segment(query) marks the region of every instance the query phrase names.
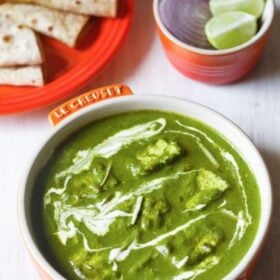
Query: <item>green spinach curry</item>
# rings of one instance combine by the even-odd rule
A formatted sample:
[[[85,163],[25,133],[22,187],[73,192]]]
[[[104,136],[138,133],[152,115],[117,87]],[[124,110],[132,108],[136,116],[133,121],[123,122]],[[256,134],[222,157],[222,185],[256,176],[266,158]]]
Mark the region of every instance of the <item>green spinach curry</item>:
[[[36,193],[33,194],[34,205],[42,205],[40,214],[34,209],[39,242],[44,243],[44,252],[58,271],[68,279],[132,279],[170,279],[179,280],[183,279],[210,280],[221,279],[237,265],[253,242],[258,226],[260,215],[260,201],[258,189],[253,174],[237,152],[222,136],[204,124],[189,118],[171,113],[156,111],[138,111],[113,116],[95,122],[75,133],[57,149],[37,180]]]

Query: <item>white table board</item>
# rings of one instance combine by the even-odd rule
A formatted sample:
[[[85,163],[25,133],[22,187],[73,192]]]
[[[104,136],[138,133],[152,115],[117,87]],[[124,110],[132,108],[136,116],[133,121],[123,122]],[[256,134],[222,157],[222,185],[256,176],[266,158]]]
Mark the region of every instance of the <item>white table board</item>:
[[[151,0],[136,0],[136,15],[132,29],[123,47],[111,64],[91,84],[87,89],[117,82],[123,82],[131,86],[136,94],[161,94],[181,97],[204,104],[220,112],[238,124],[252,139],[263,155],[270,169],[274,186],[275,209],[273,222],[268,241],[266,244],[264,253],[253,276],[253,280],[280,280],[280,153],[280,11],[277,12],[272,35],[264,56],[257,69],[244,80],[235,84],[223,86],[212,86],[196,82],[184,77],[172,68],[166,59],[155,31],[155,25],[153,20]],[[0,279],[15,280],[36,280],[38,276],[20,239],[16,219],[16,191],[19,179],[34,149],[52,129],[47,119],[47,114],[54,106],[34,113],[12,116],[0,117],[0,269]],[[277,4],[280,8],[280,0],[276,0]]]

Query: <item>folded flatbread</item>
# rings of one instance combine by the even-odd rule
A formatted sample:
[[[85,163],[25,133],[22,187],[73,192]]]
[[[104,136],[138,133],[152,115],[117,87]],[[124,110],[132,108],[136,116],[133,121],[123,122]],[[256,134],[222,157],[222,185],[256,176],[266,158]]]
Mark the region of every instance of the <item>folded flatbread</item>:
[[[8,67],[0,68],[0,84],[3,85],[24,86],[40,86],[44,85],[44,81],[43,74],[41,66],[23,66],[21,67]]]
[[[6,66],[27,65],[36,65],[41,64],[43,60],[41,52],[37,38],[34,32],[28,28],[23,27],[10,20],[5,17],[0,15],[0,67]]]
[[[15,21],[19,24],[33,29],[38,32],[54,38],[66,44],[71,47],[74,47],[76,43],[80,33],[88,21],[89,20],[89,16],[82,15],[61,11],[50,9],[46,7],[30,4],[7,3],[0,5],[0,16],[2,15]]]
[[[50,8],[67,11],[77,13],[89,15],[109,17],[115,17],[117,13],[117,5],[118,0],[2,0],[1,2],[7,2],[26,3],[37,4],[45,6]]]

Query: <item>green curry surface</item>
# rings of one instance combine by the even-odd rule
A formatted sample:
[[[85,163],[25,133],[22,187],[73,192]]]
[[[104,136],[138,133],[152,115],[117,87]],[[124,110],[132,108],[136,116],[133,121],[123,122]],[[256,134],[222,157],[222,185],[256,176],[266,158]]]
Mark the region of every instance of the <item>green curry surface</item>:
[[[93,123],[75,133],[57,149],[38,178],[33,196],[34,231],[44,253],[59,272],[68,279],[132,279],[170,279],[179,280],[183,279],[210,280],[221,279],[237,265],[253,242],[258,226],[260,215],[260,201],[258,189],[253,174],[237,152],[226,140],[215,131],[204,124],[189,118],[172,113],[156,111],[139,111],[112,116]]]

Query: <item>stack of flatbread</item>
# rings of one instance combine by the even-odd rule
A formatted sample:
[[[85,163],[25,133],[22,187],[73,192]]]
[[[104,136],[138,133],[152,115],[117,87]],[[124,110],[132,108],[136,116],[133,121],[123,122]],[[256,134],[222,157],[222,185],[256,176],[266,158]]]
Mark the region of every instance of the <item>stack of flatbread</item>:
[[[90,16],[94,16],[115,17],[117,13],[117,0],[17,0],[5,1],[0,0],[0,84],[15,85],[40,86],[44,84],[43,71],[43,46],[41,46],[38,36],[34,32],[40,33],[60,41],[70,47],[75,47],[81,32],[89,20]]]
[[[0,84],[17,85],[23,85],[38,86],[43,85],[43,77],[41,65],[43,61],[41,52],[36,35],[33,31],[17,24],[1,15],[0,17]]]

